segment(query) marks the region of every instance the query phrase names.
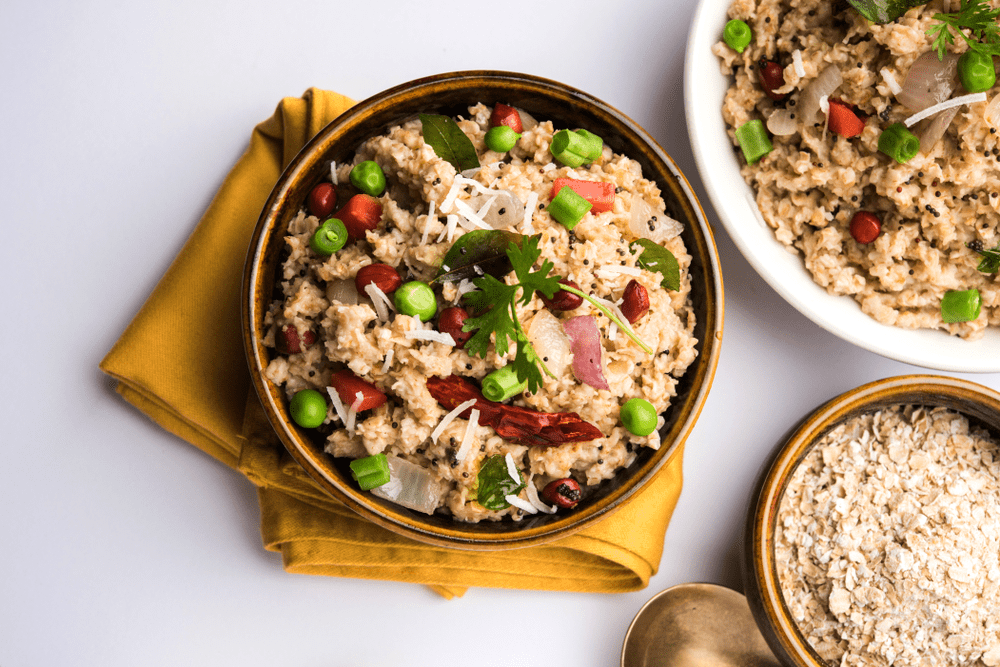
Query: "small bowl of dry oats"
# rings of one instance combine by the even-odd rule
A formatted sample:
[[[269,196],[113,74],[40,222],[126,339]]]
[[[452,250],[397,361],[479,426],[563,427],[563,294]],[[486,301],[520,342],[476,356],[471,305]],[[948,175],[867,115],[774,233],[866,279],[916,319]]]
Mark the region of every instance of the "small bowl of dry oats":
[[[749,512],[744,543],[746,595],[758,624],[775,655],[786,665],[801,667],[878,665],[955,667],[1000,665],[1000,514],[1000,393],[964,379],[926,375],[909,375],[880,380],[844,393],[818,408],[794,428],[762,475]]]

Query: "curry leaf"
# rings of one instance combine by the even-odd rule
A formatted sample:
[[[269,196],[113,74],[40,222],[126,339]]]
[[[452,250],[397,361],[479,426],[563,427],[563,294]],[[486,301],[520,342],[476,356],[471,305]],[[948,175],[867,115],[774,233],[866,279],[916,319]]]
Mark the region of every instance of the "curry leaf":
[[[442,261],[442,268],[432,282],[457,282],[463,279],[472,280],[483,275],[490,275],[500,280],[512,270],[512,265],[507,253],[508,246],[512,243],[520,248],[526,236],[504,230],[474,230],[464,234],[456,240]]]
[[[677,292],[680,288],[680,272],[677,260],[670,251],[649,239],[642,238],[632,242],[630,248],[634,254],[636,244],[643,248],[637,260],[641,268],[654,272],[659,272],[663,278],[660,286]]]
[[[420,114],[420,119],[422,126],[425,143],[431,146],[437,155],[451,164],[460,172],[481,166],[472,142],[452,118],[442,115]]]
[[[497,454],[489,458],[482,463],[477,477],[477,502],[485,508],[494,511],[500,511],[510,506],[504,497],[508,495],[515,495],[526,486],[519,471],[517,471],[519,480],[515,481],[509,473],[504,455]]]
[[[980,255],[982,259],[977,267],[978,272],[990,274],[1000,272],[1000,244],[991,250],[983,249],[980,242],[977,247],[973,242],[967,245]]]
[[[881,24],[890,22],[902,15],[909,9],[926,3],[926,0],[848,0],[849,4],[863,16],[871,22]]]

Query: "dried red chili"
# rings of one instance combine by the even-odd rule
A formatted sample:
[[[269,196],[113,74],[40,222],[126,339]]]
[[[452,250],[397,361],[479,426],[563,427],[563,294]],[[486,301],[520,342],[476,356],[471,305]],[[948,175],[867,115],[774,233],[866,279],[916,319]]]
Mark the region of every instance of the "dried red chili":
[[[595,426],[585,421],[575,412],[555,413],[546,413],[526,408],[497,403],[487,400],[471,382],[459,376],[452,375],[444,378],[432,377],[427,380],[428,392],[444,407],[450,410],[471,399],[476,399],[475,409],[480,411],[479,423],[492,427],[502,438],[525,445],[557,445],[570,442],[587,441],[603,437],[603,433]],[[458,416],[468,419],[472,407]]]

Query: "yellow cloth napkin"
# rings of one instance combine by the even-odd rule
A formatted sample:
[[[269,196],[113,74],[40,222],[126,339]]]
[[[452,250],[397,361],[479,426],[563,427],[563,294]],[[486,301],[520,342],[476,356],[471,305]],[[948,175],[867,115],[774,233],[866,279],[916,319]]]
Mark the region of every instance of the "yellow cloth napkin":
[[[308,139],[354,103],[333,92],[310,89],[300,98],[284,98],[272,117],[255,127],[247,150],[231,171],[194,232],[138,314],[102,362],[101,369],[118,380],[118,392],[161,426],[247,476],[258,487],[264,547],[281,553],[288,572],[413,582],[428,585],[446,597],[461,595],[470,586],[605,592],[619,592],[643,589],[658,568],[665,532],[682,486],[682,455],[679,451],[657,478],[617,512],[580,532],[547,545],[499,552],[473,552],[430,546],[399,536],[367,521],[322,492],[286,452],[271,429],[251,385],[241,337],[240,302],[242,271],[252,231],[265,201],[284,168]]]

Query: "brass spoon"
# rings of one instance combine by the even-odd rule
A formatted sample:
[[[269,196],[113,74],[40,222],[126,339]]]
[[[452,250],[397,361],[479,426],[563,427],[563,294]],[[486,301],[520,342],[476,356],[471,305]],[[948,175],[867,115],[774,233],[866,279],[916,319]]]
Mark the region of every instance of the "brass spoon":
[[[694,583],[675,586],[660,592],[642,607],[627,631],[622,652],[621,667],[780,667],[757,627],[745,597],[736,591],[713,584]]]

